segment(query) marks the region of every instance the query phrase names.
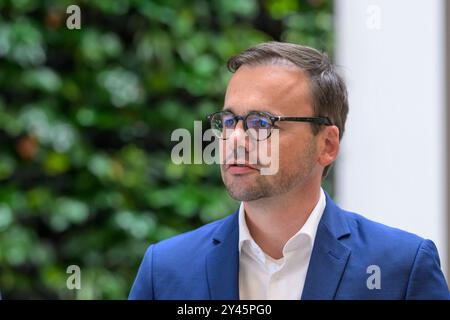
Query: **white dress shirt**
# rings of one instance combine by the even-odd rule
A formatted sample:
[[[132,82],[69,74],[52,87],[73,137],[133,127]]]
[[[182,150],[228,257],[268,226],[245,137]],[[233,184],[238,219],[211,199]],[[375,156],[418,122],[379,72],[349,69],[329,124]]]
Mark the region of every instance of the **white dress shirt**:
[[[289,300],[297,300],[301,298],[318,225],[326,205],[326,200],[324,192],[321,187],[319,200],[302,228],[292,237],[287,241],[283,248],[283,257],[277,260],[264,253],[262,249],[255,242],[250,234],[246,223],[244,207],[242,201],[239,210],[239,253],[240,257],[239,274],[239,287],[240,299],[256,299],[263,300],[267,299],[272,300],[282,299]]]

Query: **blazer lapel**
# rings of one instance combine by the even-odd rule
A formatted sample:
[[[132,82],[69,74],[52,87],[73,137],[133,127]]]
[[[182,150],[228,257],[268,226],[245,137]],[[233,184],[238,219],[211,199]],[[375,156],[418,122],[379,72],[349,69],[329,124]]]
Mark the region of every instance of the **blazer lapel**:
[[[215,232],[212,241],[214,246],[206,258],[206,268],[210,298],[214,300],[239,300],[239,260],[238,243],[239,239],[238,216],[236,211],[222,223]]]
[[[341,239],[349,235],[350,231],[340,208],[335,205],[327,193],[326,200],[327,204],[317,230],[316,237],[309,265],[302,296],[302,300],[321,299],[327,300],[334,298],[351,252],[351,250],[340,242]]]

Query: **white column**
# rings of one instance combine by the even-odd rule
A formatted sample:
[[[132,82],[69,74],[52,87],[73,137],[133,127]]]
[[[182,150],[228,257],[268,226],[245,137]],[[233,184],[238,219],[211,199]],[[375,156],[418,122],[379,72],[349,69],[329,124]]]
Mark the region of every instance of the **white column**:
[[[350,109],[345,133],[336,167],[336,200],[343,208],[360,213],[373,220],[414,233],[434,241],[438,248],[443,269],[447,271],[447,256],[446,155],[445,68],[445,5],[443,0],[335,0],[336,61],[341,67],[348,86]]]

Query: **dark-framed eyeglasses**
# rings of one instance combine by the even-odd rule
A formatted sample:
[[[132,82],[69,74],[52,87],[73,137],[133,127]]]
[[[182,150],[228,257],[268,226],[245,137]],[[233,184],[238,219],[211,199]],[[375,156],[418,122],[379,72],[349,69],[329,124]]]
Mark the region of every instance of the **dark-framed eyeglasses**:
[[[245,116],[235,115],[232,111],[224,110],[208,115],[207,118],[215,135],[219,138],[225,140],[229,138],[236,126],[239,120],[243,120],[245,132],[254,140],[261,141],[269,138],[276,123],[278,121],[306,122],[315,124],[328,126],[333,125],[328,117],[304,117],[282,116],[276,116],[267,112],[259,111],[251,111]]]

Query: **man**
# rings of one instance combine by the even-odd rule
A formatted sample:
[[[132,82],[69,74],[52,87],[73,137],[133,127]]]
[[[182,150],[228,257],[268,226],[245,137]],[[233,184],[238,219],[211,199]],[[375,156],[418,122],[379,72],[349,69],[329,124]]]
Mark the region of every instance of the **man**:
[[[150,246],[145,255],[130,293],[129,299],[449,299],[449,291],[441,269],[437,250],[433,242],[403,231],[370,221],[359,215],[339,208],[321,188],[321,182],[338,154],[340,140],[343,136],[348,108],[347,94],[345,84],[325,55],[312,48],[288,43],[271,42],[257,45],[231,58],[227,66],[234,73],[227,87],[223,110],[209,117],[213,128],[220,138],[221,150],[225,163],[221,165],[222,178],[230,195],[241,202],[239,209],[230,216],[197,229]],[[277,135],[277,145],[270,145],[270,152],[278,157],[279,167],[275,174],[260,174],[266,164],[249,162],[249,153],[262,142],[271,142]],[[233,154],[235,160],[226,160]]]

